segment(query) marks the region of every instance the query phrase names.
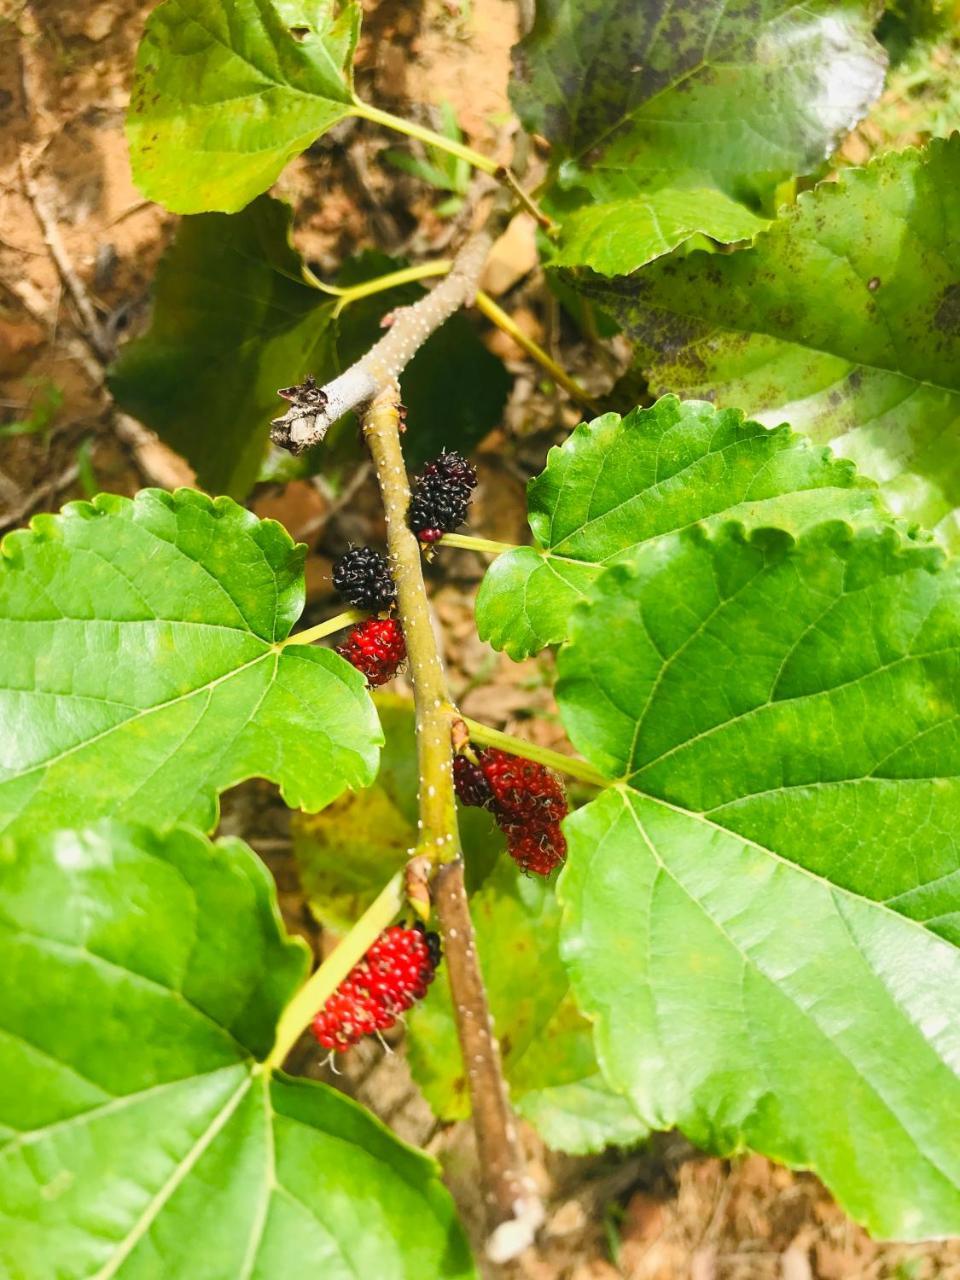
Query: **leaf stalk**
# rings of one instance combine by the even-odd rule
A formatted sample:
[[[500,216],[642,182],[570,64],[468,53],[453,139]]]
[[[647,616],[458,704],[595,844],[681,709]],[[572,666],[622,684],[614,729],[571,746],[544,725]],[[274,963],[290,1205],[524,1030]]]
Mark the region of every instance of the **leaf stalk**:
[[[507,165],[503,165],[456,140],[355,98],[353,108],[354,115],[416,139],[427,145],[446,152],[494,178],[514,196],[521,207],[529,213],[550,237],[556,235],[559,230],[556,222],[540,208],[536,200],[522,185],[515,172]]]
[[[432,261],[396,270],[350,286],[331,285],[323,281],[306,267],[304,273],[309,283],[320,291],[338,299],[333,316],[339,316],[346,307],[359,300],[412,282],[448,274],[453,264],[448,258]]]
[[[532,339],[518,327],[513,319],[488,295],[482,291],[478,291],[475,298],[475,305],[490,321],[510,337],[549,374],[552,379],[576,401],[595,413],[600,412],[597,401]]]
[[[455,533],[444,534],[438,545],[442,546],[475,551],[479,553],[497,555],[517,549],[516,545]]]
[[[352,113],[356,116],[414,138],[430,146],[435,147],[468,162],[474,167],[492,176],[496,176],[500,167],[496,161],[453,139],[447,137],[431,129],[375,107],[355,98]]]
[[[521,205],[535,220],[548,236],[555,237],[559,232],[558,224],[540,208],[535,199],[522,186],[516,174],[507,166],[500,166],[497,171],[496,177],[513,192]]]
[[[361,610],[352,609],[343,612],[321,623],[293,634],[289,636],[278,645],[279,649],[290,645],[300,645],[309,644],[345,628],[369,616]]]
[[[339,298],[334,311],[334,316],[339,316],[346,307],[357,301],[406,284],[429,278],[446,275],[452,267],[452,261],[447,258],[416,265],[389,273],[344,289]]]
[[[585,761],[568,756],[545,747],[530,743],[466,717],[461,717],[469,732],[471,741],[506,751],[514,755],[540,763],[553,770],[594,786],[606,789],[616,783]]]

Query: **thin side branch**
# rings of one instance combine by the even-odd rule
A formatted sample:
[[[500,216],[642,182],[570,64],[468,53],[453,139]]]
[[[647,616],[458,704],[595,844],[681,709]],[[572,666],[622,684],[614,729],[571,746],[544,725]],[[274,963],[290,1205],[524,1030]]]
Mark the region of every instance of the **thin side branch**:
[[[346,413],[367,403],[392,384],[431,334],[462,306],[472,303],[476,295],[480,275],[493,243],[508,220],[508,209],[498,203],[483,227],[468,238],[455,257],[449,272],[426,297],[411,305],[394,312],[389,330],[359,361],[320,389],[311,384],[298,400],[292,387],[286,395],[292,402],[286,413],[272,422],[271,437],[276,444],[297,455],[322,440],[330,427]]]
[[[491,1229],[486,1251],[491,1260],[502,1264],[516,1257],[532,1244],[543,1219],[543,1208],[525,1168],[502,1074],[499,1045],[493,1031],[484,984],[477,960],[473,929],[465,888],[463,859],[441,865],[434,881],[434,906],[443,932],[445,954],[461,1052],[466,1069],[488,1221]]]
[[[521,184],[516,174],[507,166],[499,166],[495,175],[496,179],[508,186],[523,207],[549,235],[556,234],[559,229],[555,221],[546,214]]]
[[[398,390],[394,383],[378,395],[365,416],[364,431],[374,461],[386,513],[388,546],[392,557],[399,613],[404,629],[415,696],[420,792],[421,852],[435,861],[434,905],[441,928],[461,1051],[466,1067],[491,1236],[487,1250],[494,1261],[507,1261],[531,1244],[544,1212],[526,1173],[510,1109],[475,946],[473,929],[467,903],[452,775],[451,721],[454,715],[429,614],[418,541],[405,522],[410,492],[400,444]]]
[[[0,513],[0,532],[20,524],[25,517],[37,508],[39,503],[50,495],[58,495],[60,491],[71,485],[78,479],[79,465],[74,461],[58,474],[33,488],[26,497],[14,505],[4,506]]]
[[[61,277],[71,296],[83,323],[81,330],[97,357],[107,363],[114,354],[113,345],[102,326],[83,282],[74,268],[66,249],[50,203],[26,165],[21,162],[21,178],[24,189],[41,229],[45,243]]]
[[[475,299],[478,310],[512,339],[535,361],[575,400],[595,414],[601,413],[598,402],[527,334],[513,320],[494,300],[482,291],[477,290]]]

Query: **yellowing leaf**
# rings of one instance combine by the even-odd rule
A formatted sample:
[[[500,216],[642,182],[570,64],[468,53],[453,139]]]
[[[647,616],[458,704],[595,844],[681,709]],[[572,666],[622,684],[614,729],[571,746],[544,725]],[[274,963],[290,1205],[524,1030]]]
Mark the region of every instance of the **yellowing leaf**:
[[[353,101],[351,67],[360,25],[360,6],[349,0],[337,17],[334,0],[165,0],[150,15],[139,51],[127,125],[134,177],[144,194],[176,212],[236,211],[271,186],[286,162],[350,112]]]

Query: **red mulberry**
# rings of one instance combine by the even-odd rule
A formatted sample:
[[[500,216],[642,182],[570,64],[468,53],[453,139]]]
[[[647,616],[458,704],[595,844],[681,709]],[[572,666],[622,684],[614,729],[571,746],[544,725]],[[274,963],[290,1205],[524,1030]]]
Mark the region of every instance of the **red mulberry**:
[[[439,937],[418,923],[415,927],[393,926],[381,934],[316,1015],[311,1026],[314,1036],[324,1048],[343,1053],[366,1035],[391,1028],[399,1016],[425,995],[433,978],[441,957]]]
[[[560,823],[569,809],[561,780],[542,764],[493,748],[475,748],[478,763],[474,764],[463,755],[454,758],[454,780],[457,794],[463,804],[488,807],[507,839],[508,852],[523,870],[546,876],[565,860],[567,847]]]
[[[369,618],[353,627],[343,645],[337,647],[336,652],[365,675],[370,686],[377,687],[391,680],[406,657],[406,647],[402,627],[396,618],[388,617],[384,619]]]

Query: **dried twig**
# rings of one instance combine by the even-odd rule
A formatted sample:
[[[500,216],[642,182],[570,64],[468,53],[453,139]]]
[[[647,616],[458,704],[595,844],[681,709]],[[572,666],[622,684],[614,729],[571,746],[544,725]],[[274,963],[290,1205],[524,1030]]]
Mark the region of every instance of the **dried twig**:
[[[26,516],[33,512],[38,503],[50,496],[54,495],[67,488],[77,480],[79,473],[79,464],[75,461],[54,477],[31,489],[30,493],[17,505],[9,507],[0,514],[0,531],[20,524]]]
[[[83,322],[84,336],[98,357],[105,362],[113,356],[113,345],[101,324],[83,282],[74,268],[61,237],[56,217],[48,197],[37,182],[34,171],[40,156],[56,130],[50,122],[47,140],[40,147],[24,148],[20,155],[19,168],[22,187],[40,227],[44,240],[62,281],[71,295]],[[26,5],[21,15],[22,37],[20,44],[20,60],[21,82],[25,108],[34,121],[49,121],[49,108],[42,86],[42,79],[35,64],[34,46],[39,42],[40,32],[35,13],[30,5]]]
[[[106,362],[114,355],[114,346],[100,322],[85,286],[74,268],[61,237],[55,216],[47,198],[25,164],[21,162],[21,177],[25,193],[30,202],[42,231],[45,242],[61,277],[72,298],[83,322],[84,336],[99,359]]]

